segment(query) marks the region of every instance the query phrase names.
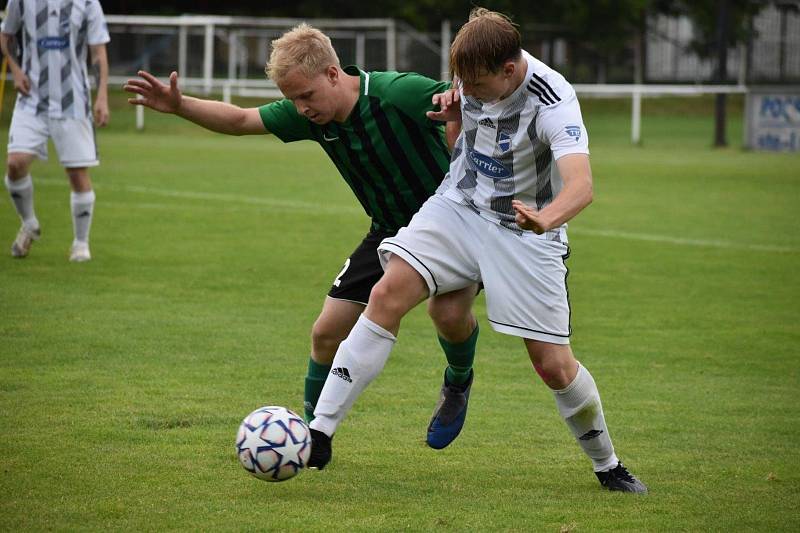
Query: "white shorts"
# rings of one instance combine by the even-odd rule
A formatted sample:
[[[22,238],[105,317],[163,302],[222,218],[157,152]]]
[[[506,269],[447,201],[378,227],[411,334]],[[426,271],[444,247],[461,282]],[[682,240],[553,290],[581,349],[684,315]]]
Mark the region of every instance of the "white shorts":
[[[62,166],[66,168],[74,168],[91,167],[99,165],[92,119],[56,118],[14,110],[9,132],[8,153],[29,153],[46,162],[48,155],[48,138],[52,138]]]
[[[485,289],[488,319],[496,331],[520,337],[558,344],[569,344],[570,329],[570,310],[566,280],[568,272],[565,261],[569,254],[565,231],[559,230],[540,236],[530,232],[520,234],[482,217],[472,209],[436,194],[428,199],[406,228],[401,229],[396,236],[383,240],[377,250],[384,266],[392,254],[399,256],[420,273],[427,283],[431,295],[448,293],[482,281]]]

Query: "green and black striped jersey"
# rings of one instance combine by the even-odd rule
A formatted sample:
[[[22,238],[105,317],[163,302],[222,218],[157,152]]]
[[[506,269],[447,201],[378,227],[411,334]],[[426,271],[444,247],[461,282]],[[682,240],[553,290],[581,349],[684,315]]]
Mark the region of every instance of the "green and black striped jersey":
[[[360,95],[353,110],[344,123],[333,122],[323,125],[315,124],[297,112],[293,103],[286,98],[258,108],[266,129],[285,142],[313,140],[321,145],[351,188],[373,222],[373,228],[393,232],[406,225],[425,200],[433,194],[448,170],[450,157],[442,124],[427,119],[425,112],[433,109],[432,96],[449,88],[449,82],[437,82],[415,73],[379,72],[366,73],[350,65],[344,69],[348,74],[361,76]]]

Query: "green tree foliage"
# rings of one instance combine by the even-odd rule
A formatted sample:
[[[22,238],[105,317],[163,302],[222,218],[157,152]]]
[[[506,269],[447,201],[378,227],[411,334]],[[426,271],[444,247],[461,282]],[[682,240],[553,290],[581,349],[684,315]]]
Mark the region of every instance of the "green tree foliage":
[[[724,23],[726,26],[724,31],[727,47],[733,47],[748,40],[752,33],[750,21],[768,2],[753,0],[726,0],[726,17],[720,17],[720,0],[689,1],[685,0],[652,0],[654,11],[670,15],[684,15],[689,17],[695,25],[696,29],[691,45],[692,50],[702,57],[710,57],[717,53],[719,30],[719,24]]]

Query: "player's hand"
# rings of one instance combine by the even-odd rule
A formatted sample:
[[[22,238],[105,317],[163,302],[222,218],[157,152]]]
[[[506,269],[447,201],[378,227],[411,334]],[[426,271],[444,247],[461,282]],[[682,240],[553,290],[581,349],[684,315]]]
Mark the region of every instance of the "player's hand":
[[[94,107],[93,106],[94,122],[97,127],[103,127],[108,124],[110,117],[108,102],[106,96],[98,94],[95,100]]]
[[[128,103],[136,105],[142,105],[161,112],[170,113],[176,113],[180,108],[182,97],[180,90],[178,88],[178,74],[173,71],[169,77],[169,85],[164,84],[151,74],[145,71],[140,71],[136,74],[142,79],[129,79],[123,87],[125,91],[139,95],[139,98],[129,98]]]
[[[432,101],[433,105],[439,105],[440,111],[429,111],[425,113],[428,119],[446,122],[451,121],[461,121],[460,94],[457,89],[452,88],[442,93],[433,94]]]
[[[31,83],[29,77],[21,70],[17,70],[12,73],[14,81],[14,86],[15,90],[21,93],[26,96],[29,96],[30,94]]]
[[[512,200],[512,208],[516,211],[515,220],[518,226],[523,229],[530,230],[537,234],[541,234],[548,230],[549,228],[538,210],[535,209],[518,200]]]

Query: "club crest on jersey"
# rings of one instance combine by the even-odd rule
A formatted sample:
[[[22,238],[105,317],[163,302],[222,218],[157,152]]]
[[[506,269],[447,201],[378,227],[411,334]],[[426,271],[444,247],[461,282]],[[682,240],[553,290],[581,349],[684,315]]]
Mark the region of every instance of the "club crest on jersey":
[[[511,138],[506,132],[500,132],[498,139],[498,146],[502,152],[507,152],[511,147]]]
[[[581,126],[570,125],[565,127],[565,130],[568,135],[574,138],[577,143],[580,140],[581,134]]]
[[[37,40],[38,47],[43,49],[50,50],[54,50],[65,49],[68,47],[69,43],[68,37],[64,36],[53,36],[49,37],[45,37]]]
[[[504,165],[492,158],[473,150],[469,151],[470,158],[478,171],[488,177],[495,179],[502,179],[507,178],[512,174]]]

